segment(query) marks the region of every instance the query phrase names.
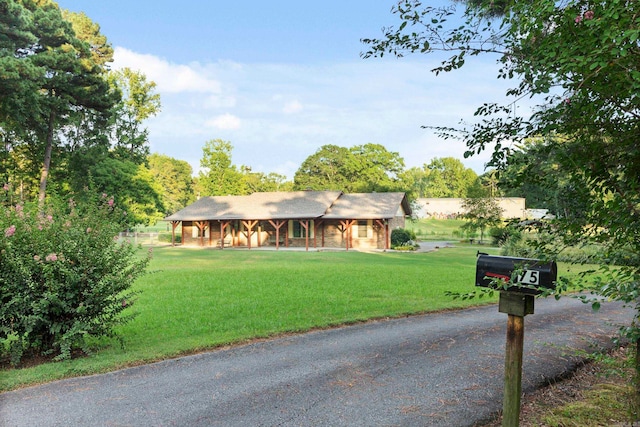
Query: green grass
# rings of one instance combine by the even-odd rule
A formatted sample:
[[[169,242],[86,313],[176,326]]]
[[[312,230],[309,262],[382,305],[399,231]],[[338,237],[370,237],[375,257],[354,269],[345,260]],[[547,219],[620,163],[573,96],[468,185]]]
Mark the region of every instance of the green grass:
[[[379,318],[392,317],[467,306],[478,302],[453,300],[444,295],[444,291],[467,292],[473,289],[475,269],[475,248],[452,248],[430,253],[300,252],[286,251],[208,250],[164,247],[155,249],[149,273],[136,283],[136,289],[142,291],[132,309],[139,314],[132,322],[119,328],[118,332],[124,339],[124,348],[115,340],[103,340],[97,343],[101,347],[90,357],[20,369],[5,370],[0,377],[0,391],[66,377],[96,373],[214,348],[224,345],[291,332],[299,332]]]
[[[414,221],[407,221],[405,228],[415,232],[419,240],[454,240],[456,241],[461,239],[458,233],[461,226],[466,222],[463,220],[449,220],[427,219],[422,219]]]
[[[597,375],[595,384],[587,386],[577,394],[578,398],[558,406],[551,406],[539,404],[532,421],[534,426],[565,427],[592,427],[610,425],[628,426],[637,425],[638,415],[638,405],[634,390],[634,379],[635,373],[632,367],[633,355],[629,348],[615,352],[612,356],[606,355],[595,360],[593,369]]]

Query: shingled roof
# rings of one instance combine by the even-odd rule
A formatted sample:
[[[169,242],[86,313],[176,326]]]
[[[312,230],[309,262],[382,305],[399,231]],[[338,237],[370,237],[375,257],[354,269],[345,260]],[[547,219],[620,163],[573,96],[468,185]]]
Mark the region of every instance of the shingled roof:
[[[299,191],[295,192],[269,192],[255,193],[245,196],[218,196],[204,197],[164,219],[168,221],[242,220],[297,219],[325,218],[330,219],[376,219],[391,218],[410,214],[411,210],[404,193],[367,193],[345,194],[339,191]]]
[[[410,215],[411,209],[407,199],[405,193],[393,192],[395,193],[365,193],[343,194],[329,209],[323,217],[325,219],[389,219],[398,216]]]

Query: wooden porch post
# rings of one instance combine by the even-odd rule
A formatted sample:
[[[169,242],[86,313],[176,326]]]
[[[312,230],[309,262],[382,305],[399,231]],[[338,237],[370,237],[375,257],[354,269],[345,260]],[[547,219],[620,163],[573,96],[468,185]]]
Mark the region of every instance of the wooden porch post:
[[[259,222],[256,220],[244,220],[243,219],[242,224],[244,224],[247,229],[247,244],[249,251],[251,248],[251,237],[253,233],[252,228]]]
[[[309,248],[309,221],[311,220],[300,220],[299,222],[301,226],[305,229],[305,248],[307,252]]]
[[[389,221],[387,220],[385,220],[385,234],[386,248],[389,249],[390,249],[390,238],[389,225]]]
[[[388,227],[388,221],[384,220],[376,219],[378,220],[375,220],[377,225],[383,230],[384,238],[384,249],[387,250],[390,248],[389,238]]]
[[[224,237],[226,228],[231,225],[231,221],[227,220],[219,220],[220,226],[220,246],[221,250],[224,249]],[[232,247],[233,245],[233,235],[232,237]]]
[[[172,229],[172,246],[175,246],[175,231],[180,222],[181,221],[171,221]],[[183,241],[182,239],[181,241]]]
[[[289,227],[287,226],[285,229],[285,247],[288,248],[289,246]],[[288,224],[288,222],[286,223]]]
[[[346,248],[347,252],[350,246],[352,235],[352,229],[351,231],[352,225],[357,221],[355,220],[341,220],[340,222],[343,227],[343,236],[346,231]]]
[[[207,221],[195,221],[195,225],[197,226],[200,231],[200,240],[201,246],[204,246],[204,237],[205,231],[207,227],[208,223]]]
[[[279,242],[280,228],[288,222],[284,220],[269,220],[269,223],[275,228],[276,232],[276,250],[279,250]]]
[[[314,221],[314,248],[317,248],[317,238],[318,230],[322,225],[323,230],[322,234],[321,247],[324,247],[324,220],[320,219]]]

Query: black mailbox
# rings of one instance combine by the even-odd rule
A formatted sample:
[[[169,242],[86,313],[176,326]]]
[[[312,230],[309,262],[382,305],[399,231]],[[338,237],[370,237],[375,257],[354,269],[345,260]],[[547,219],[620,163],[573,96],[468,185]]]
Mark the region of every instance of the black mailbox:
[[[546,262],[536,259],[519,258],[515,257],[495,256],[484,254],[480,254],[477,259],[476,272],[476,286],[489,287],[495,287],[491,284],[497,279],[502,279],[510,285],[506,290],[534,295],[541,293],[541,290],[529,288],[526,286],[534,286],[540,288],[547,288],[551,289],[555,288],[557,277],[557,266],[554,261]]]

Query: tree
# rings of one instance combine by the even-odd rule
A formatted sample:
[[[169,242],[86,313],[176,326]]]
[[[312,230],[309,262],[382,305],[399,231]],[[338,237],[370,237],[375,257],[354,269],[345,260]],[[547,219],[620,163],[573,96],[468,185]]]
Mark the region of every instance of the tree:
[[[412,52],[431,53],[437,51],[453,52],[452,56],[435,69],[437,73],[464,67],[466,56],[494,54],[501,65],[497,77],[514,80],[514,85],[507,93],[516,101],[522,97],[532,97],[540,103],[539,108],[526,115],[515,114],[513,105],[485,104],[475,112],[481,121],[466,129],[440,129],[442,137],[462,137],[468,146],[467,156],[477,153],[495,143],[490,164],[502,169],[520,156],[511,147],[522,146],[528,138],[545,137],[543,149],[551,155],[572,189],[578,190],[570,196],[577,199],[582,207],[580,215],[566,215],[555,220],[545,231],[555,238],[537,242],[541,256],[551,256],[565,245],[596,244],[602,248],[601,258],[588,260],[602,262],[601,277],[590,284],[592,292],[633,305],[636,310],[635,322],[622,330],[633,342],[640,344],[640,299],[640,196],[640,27],[640,6],[639,2],[573,0],[562,2],[547,0],[508,2],[498,19],[487,19],[489,0],[464,8],[463,22],[451,24],[455,6],[442,8],[423,6],[420,1],[409,0],[398,3],[394,10],[402,22],[399,26],[385,29],[383,38],[364,40],[371,46],[364,56],[381,56],[387,52],[399,56]],[[615,269],[607,265],[613,258],[619,264]],[[638,345],[637,368],[640,373],[640,345]],[[595,309],[600,301],[593,301]]]
[[[56,149],[62,145],[62,129],[77,117],[88,116],[104,121],[120,95],[110,90],[104,77],[105,65],[110,59],[109,50],[94,46],[76,36],[72,23],[65,20],[57,4],[48,0],[33,0],[18,2],[10,0],[3,0],[0,6],[8,12],[9,19],[15,26],[15,30],[7,32],[2,43],[4,48],[0,50],[0,63],[3,75],[7,74],[8,78],[0,80],[0,93],[9,95],[0,102],[0,126],[11,139],[10,150],[22,144],[28,145],[33,153],[41,152],[42,157],[39,190],[39,200],[44,200],[51,167],[51,159]],[[94,53],[101,50],[107,56],[96,62]],[[80,36],[88,36],[91,31],[85,31]]]
[[[383,145],[369,143],[359,146],[355,146],[350,149],[350,155],[347,164],[347,177],[350,185],[346,189],[350,192],[378,192],[393,191],[397,190],[399,185],[398,178],[404,169],[404,161],[397,152],[389,152]]]
[[[423,168],[417,167],[411,167],[411,168],[404,170],[399,176],[403,188],[409,200],[426,197],[427,179],[427,174]]]
[[[299,190],[344,190],[348,185],[349,173],[347,167],[347,159],[352,155],[347,148],[329,144],[321,147],[313,154],[305,159],[294,175],[294,189]]]
[[[466,168],[460,160],[452,157],[447,157],[443,158],[435,158],[428,164],[424,165],[426,176],[426,186],[425,191],[426,197],[445,197],[462,198],[468,196],[468,190],[478,178],[476,173],[471,168]]]
[[[140,165],[130,160],[123,160],[115,158],[107,157],[95,165],[90,171],[91,188],[112,196],[114,200],[127,214],[121,218],[120,223],[123,229],[140,224],[148,225],[153,224],[164,217],[165,208],[162,202],[162,185],[154,179],[153,175],[145,165]]]
[[[399,191],[402,186],[400,177],[404,169],[404,161],[397,152],[390,152],[383,146],[379,144],[366,144],[348,148],[331,145],[322,146],[317,152],[307,158],[296,172],[294,178],[294,188],[300,190],[310,189],[315,190],[339,190],[352,193],[359,192],[372,192]]]
[[[554,142],[547,141],[550,137],[530,139],[512,153],[509,159],[509,163],[499,172],[499,184],[508,196],[526,197],[528,207],[546,209],[553,215],[566,218],[582,216],[589,208],[588,203],[584,203],[590,196],[589,185],[577,185],[578,176],[570,176],[576,171],[569,171],[557,161],[563,149],[567,146],[566,142],[556,137]]]
[[[64,20],[56,3],[44,0],[37,3],[25,2],[33,13],[34,25],[34,33],[38,42],[28,47],[25,58],[44,70],[44,78],[38,81],[39,88],[36,108],[39,113],[34,116],[34,125],[40,140],[44,142],[44,158],[40,181],[39,200],[44,200],[49,173],[53,148],[56,143],[56,132],[64,126],[72,115],[79,114],[86,110],[107,114],[117,99],[117,95],[110,91],[104,76],[104,63],[96,63],[88,43],[77,38],[70,23]]]
[[[241,166],[241,170],[243,177],[244,183],[249,192],[250,193],[259,192],[290,191],[293,187],[293,183],[287,180],[286,176],[275,173],[271,173],[265,174],[261,172],[252,172],[251,168],[247,166]]]
[[[466,211],[463,216],[467,221],[461,228],[473,231],[480,230],[480,242],[482,242],[484,237],[484,231],[489,227],[495,226],[500,224],[503,211],[495,199],[488,197],[478,197],[476,198],[465,198],[461,206]]]
[[[165,209],[164,214],[169,215],[183,208],[195,200],[195,195],[193,191],[192,167],[185,161],[175,159],[165,155],[154,153],[148,157],[149,170],[153,178],[153,181],[158,183],[162,188],[161,194],[161,199]]]
[[[129,68],[125,68],[121,70],[109,72],[109,80],[113,90],[123,93],[122,100],[116,105],[113,125],[114,155],[124,159],[130,159],[137,163],[143,163],[149,153],[148,142],[148,129],[142,128],[142,123],[147,119],[156,115],[161,109],[160,95],[155,93],[156,83],[147,81],[146,76],[140,72],[134,71]]]
[[[233,147],[231,143],[220,139],[212,140],[206,142],[203,148],[203,156],[199,164],[204,170],[200,172],[198,185],[205,193],[201,195],[238,195],[249,194],[249,191],[245,184],[242,174],[235,165],[232,164],[232,158],[231,154]]]

